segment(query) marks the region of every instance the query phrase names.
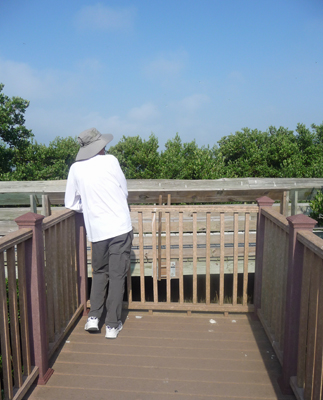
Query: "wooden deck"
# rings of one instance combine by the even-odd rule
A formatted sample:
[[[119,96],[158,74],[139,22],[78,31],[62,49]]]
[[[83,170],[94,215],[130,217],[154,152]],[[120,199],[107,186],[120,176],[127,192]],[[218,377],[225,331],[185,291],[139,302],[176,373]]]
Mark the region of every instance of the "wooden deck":
[[[247,315],[194,314],[168,313],[129,312],[124,314],[124,327],[116,340],[105,339],[105,325],[100,333],[92,334],[84,331],[85,317],[81,318],[67,340],[52,365],[55,372],[45,386],[37,386],[24,398],[31,400],[63,399],[128,400],[160,400],[185,399],[204,400],[208,399],[225,400],[267,399],[294,400],[295,396],[282,396],[276,380],[282,369],[260,322]]]

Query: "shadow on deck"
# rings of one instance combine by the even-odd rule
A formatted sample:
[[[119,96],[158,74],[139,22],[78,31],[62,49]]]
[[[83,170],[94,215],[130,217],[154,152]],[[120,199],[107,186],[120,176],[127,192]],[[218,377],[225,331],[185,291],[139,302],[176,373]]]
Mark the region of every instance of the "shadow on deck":
[[[55,358],[52,367],[55,372],[45,386],[38,386],[29,391],[25,398],[30,400],[65,399],[153,400],[192,399],[196,400],[215,399],[237,400],[256,399],[266,399],[295,400],[294,396],[283,396],[276,381],[281,372],[281,367],[259,320],[254,320],[252,315],[230,315],[226,317],[221,314],[200,314],[168,313],[124,312],[124,327],[116,340],[105,339],[105,325],[98,334],[84,332],[85,316],[80,319]]]

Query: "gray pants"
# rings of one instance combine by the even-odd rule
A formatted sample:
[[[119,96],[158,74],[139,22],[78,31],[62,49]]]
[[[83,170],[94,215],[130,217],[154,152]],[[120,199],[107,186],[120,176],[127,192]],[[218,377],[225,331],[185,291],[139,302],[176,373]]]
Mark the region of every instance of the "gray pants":
[[[130,254],[133,235],[133,231],[127,233],[116,237],[101,241],[92,243],[92,283],[90,299],[91,305],[91,309],[89,313],[89,317],[96,317],[100,319],[102,314],[105,302],[107,312],[105,322],[108,326],[114,328],[118,326],[118,322],[121,318],[122,306],[124,291],[125,278],[130,265]],[[108,295],[107,292],[108,282],[109,284]]]

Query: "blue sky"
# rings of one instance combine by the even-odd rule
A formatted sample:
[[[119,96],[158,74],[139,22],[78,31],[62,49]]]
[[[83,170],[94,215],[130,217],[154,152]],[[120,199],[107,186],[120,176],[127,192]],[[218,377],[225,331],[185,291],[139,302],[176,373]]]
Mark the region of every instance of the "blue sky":
[[[84,129],[95,127],[103,133],[111,133],[115,136],[114,145],[124,136],[140,136],[146,140],[152,132],[158,137],[160,148],[178,132],[183,142],[189,142],[195,139],[199,146],[216,144],[218,140],[245,127],[253,129],[266,130],[270,125],[287,127],[294,130],[298,122],[310,125],[323,123],[323,0],[120,0],[116,1],[62,0],[0,0],[0,82],[5,84],[4,93],[10,96],[19,96],[31,101],[26,113],[26,126],[33,131],[38,142],[47,144],[57,136],[76,136]]]

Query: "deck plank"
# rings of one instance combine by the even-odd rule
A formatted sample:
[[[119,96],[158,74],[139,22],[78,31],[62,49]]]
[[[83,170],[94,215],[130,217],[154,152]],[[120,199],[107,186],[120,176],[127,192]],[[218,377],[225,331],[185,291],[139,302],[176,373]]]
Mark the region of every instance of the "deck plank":
[[[31,400],[47,400],[60,398],[69,399],[79,399],[158,400],[189,399],[200,400],[211,399],[241,400],[264,399],[295,400],[294,396],[283,396],[278,388],[277,379],[281,372],[281,368],[263,329],[259,321],[254,321],[247,315],[224,316],[217,314],[193,314],[189,316],[181,314],[130,312],[124,318],[124,327],[116,340],[108,340],[104,338],[105,326],[95,335],[83,331],[86,318],[82,318],[68,338],[53,365],[54,373],[46,385],[37,387],[25,398]]]

